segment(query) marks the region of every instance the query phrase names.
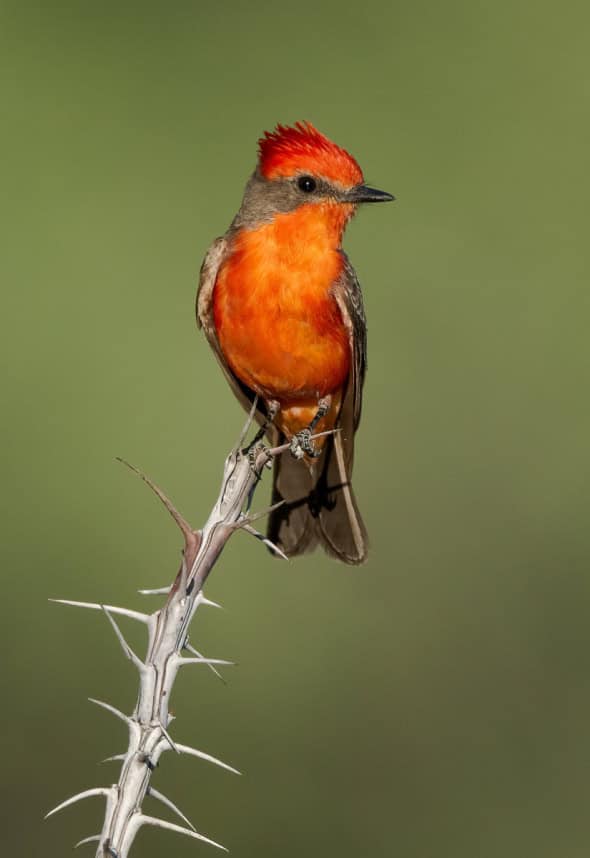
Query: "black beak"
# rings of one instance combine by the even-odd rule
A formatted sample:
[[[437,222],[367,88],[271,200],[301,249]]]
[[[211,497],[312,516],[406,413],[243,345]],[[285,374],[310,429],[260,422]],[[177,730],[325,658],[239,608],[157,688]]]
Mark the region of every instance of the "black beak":
[[[378,202],[383,202],[396,200],[394,196],[386,192],[363,185],[358,185],[350,189],[346,194],[346,201],[355,203]]]

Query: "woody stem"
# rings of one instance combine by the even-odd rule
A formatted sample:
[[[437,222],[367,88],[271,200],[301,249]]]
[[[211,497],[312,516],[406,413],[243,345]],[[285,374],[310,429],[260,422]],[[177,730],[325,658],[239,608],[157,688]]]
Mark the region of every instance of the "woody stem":
[[[162,754],[168,750],[200,757],[235,772],[231,767],[207,754],[176,742],[168,732],[173,719],[169,712],[170,698],[178,671],[183,665],[204,664],[216,671],[215,665],[231,663],[201,656],[188,642],[189,627],[199,605],[213,605],[202,593],[203,585],[233,532],[241,527],[259,537],[242,512],[259,479],[265,464],[285,449],[257,449],[254,471],[247,456],[240,450],[241,442],[226,459],[220,493],[202,530],[193,530],[159,489],[145,476],[141,475],[160,497],[184,534],[183,564],[168,591],[167,601],[159,610],[149,614],[92,603],[66,602],[71,605],[102,611],[111,623],[125,654],[137,668],[139,679],[138,697],[133,713],[128,716],[109,705],[94,701],[126,723],[129,735],[127,751],[119,756],[121,767],[118,782],[109,787],[88,790],[58,806],[58,810],[72,802],[93,795],[106,796],[106,809],[101,834],[88,839],[97,841],[96,858],[127,858],[138,831],[145,825],[156,826],[187,835],[223,849],[219,844],[198,833],[180,810],[151,786],[151,776]],[[127,643],[113,617],[118,613],[146,624],[148,635],[148,643],[145,658],[140,660]],[[150,795],[171,807],[190,827],[181,826],[147,815],[142,808],[146,795]],[[184,655],[186,651],[195,654],[195,658]]]

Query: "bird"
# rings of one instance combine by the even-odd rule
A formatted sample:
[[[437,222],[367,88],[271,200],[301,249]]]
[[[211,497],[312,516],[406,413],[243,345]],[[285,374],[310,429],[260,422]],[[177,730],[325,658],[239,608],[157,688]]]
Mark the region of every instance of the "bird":
[[[255,416],[272,445],[288,444],[290,452],[274,458],[272,504],[266,537],[288,557],[304,554],[320,545],[327,554],[349,565],[359,565],[367,559],[368,537],[351,485],[355,434],[359,426],[367,358],[367,329],[362,294],[356,273],[341,245],[345,229],[360,204],[394,200],[393,195],[366,185],[361,168],[354,157],[304,120],[289,126],[280,124],[259,139],[257,165],[246,185],[241,205],[226,233],[211,243],[201,267],[197,295],[197,325],[201,327],[237,398],[248,411],[255,406]]]

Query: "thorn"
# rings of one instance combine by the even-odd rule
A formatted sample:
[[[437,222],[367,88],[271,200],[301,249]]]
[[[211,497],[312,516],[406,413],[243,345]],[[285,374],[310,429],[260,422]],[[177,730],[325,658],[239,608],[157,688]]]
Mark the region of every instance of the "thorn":
[[[132,610],[109,605],[102,605],[103,608],[111,613],[127,617],[138,621],[148,625],[152,619],[150,615]]]
[[[198,604],[206,606],[213,607],[220,609],[224,609],[222,605],[206,598],[203,594],[201,590],[197,596]]]
[[[186,650],[192,653],[200,659],[206,658],[197,650],[186,640],[184,646]],[[219,671],[217,670],[213,664],[209,663],[208,662],[208,666],[213,673],[225,684],[227,684],[226,681]]]
[[[181,754],[177,746],[166,729],[163,724],[160,723],[159,725],[163,735],[169,744],[171,749],[176,753]]]
[[[88,797],[97,796],[111,796],[113,792],[112,788],[106,788],[95,788],[84,791],[66,800],[54,808],[45,815],[45,820],[68,806]]]
[[[59,604],[78,607],[87,608],[95,610],[102,610],[102,605],[98,603],[93,603],[78,601],[61,599],[49,598],[48,601]]]
[[[127,759],[127,754],[118,754],[116,755],[110,756],[99,761],[99,765],[110,762],[115,761],[123,761]]]
[[[75,849],[83,845],[88,844],[92,842],[99,842],[101,835],[95,835],[83,839],[79,841],[75,844],[74,849]]]
[[[342,431],[342,427],[335,427],[335,428],[310,435],[310,440],[314,440],[318,438],[336,434]]]
[[[288,561],[289,559],[287,555],[276,545],[269,539],[250,525],[247,524],[240,525],[243,530],[252,535],[263,543],[272,553],[281,558]]]
[[[174,832],[186,835],[199,840],[227,852],[228,850],[220,844],[198,833],[166,821],[141,814],[133,820],[135,826],[139,828],[144,825],[150,825]]]
[[[143,480],[156,495],[166,508],[176,523],[183,534],[187,542],[193,542],[197,537],[190,525],[179,512],[160,488],[144,473],[121,457],[116,457],[116,459],[127,467]]]
[[[92,698],[88,698],[89,701],[106,710],[110,712],[123,721],[129,726],[134,723],[130,717],[126,715],[122,712],[111,705],[103,701],[96,699]]]
[[[140,672],[146,669],[144,664],[135,653],[128,644],[119,628],[119,627],[106,606],[102,606],[103,610],[111,624],[116,634],[125,655],[137,667]]]
[[[170,586],[154,589],[141,589],[137,592],[142,595],[168,595],[170,592]]]
[[[195,827],[173,802],[164,795],[149,785],[147,788],[147,794],[160,801],[167,806],[181,818],[194,831],[196,831]]]
[[[290,449],[290,443],[286,443],[279,446],[272,448],[268,448],[267,451],[269,457],[273,458],[281,454],[286,451]]]
[[[214,665],[227,666],[234,666],[237,664],[231,661],[220,659],[210,659],[202,657],[194,658],[189,658],[178,656],[177,663],[180,666],[195,664],[206,664],[210,666]]]
[[[94,610],[106,610],[112,613],[122,615],[141,622],[145,624],[149,624],[151,617],[145,613],[133,611],[133,610],[102,604],[60,599],[56,599],[50,598],[49,601],[55,603],[70,606],[86,608]]]
[[[258,395],[256,395],[252,403],[245,425],[244,425],[237,443],[234,449],[236,453],[240,451],[244,442],[251,425],[252,425],[258,404]]]
[[[222,768],[230,772],[239,775],[243,774],[239,770],[225,763],[219,759],[209,754],[182,744],[177,744],[176,747],[181,754],[191,755],[209,762]]]
[[[285,500],[282,500],[277,503],[272,505],[265,509],[257,513],[252,514],[238,520],[234,526],[237,529],[246,527],[246,525],[250,525],[254,522],[268,515],[285,504]]]

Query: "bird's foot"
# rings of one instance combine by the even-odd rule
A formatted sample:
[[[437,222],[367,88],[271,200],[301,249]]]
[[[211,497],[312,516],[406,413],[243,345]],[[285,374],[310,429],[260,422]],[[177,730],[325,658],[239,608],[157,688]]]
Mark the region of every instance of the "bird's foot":
[[[329,410],[331,402],[331,397],[324,397],[319,400],[318,405],[318,409],[314,417],[307,428],[312,432],[313,432],[320,421],[325,417]]]
[[[275,400],[269,400],[266,404],[266,408],[267,412],[265,420],[259,428],[251,442],[242,452],[247,454],[252,462],[252,457],[257,455],[257,452],[267,449],[261,442],[270,426],[273,422],[280,408],[279,402]],[[256,397],[255,403],[258,401]]]
[[[290,444],[290,453],[297,459],[302,459],[306,454],[312,458],[318,458],[321,454],[321,449],[317,450],[312,441],[314,431],[319,422],[325,417],[328,412],[331,402],[331,397],[324,397],[318,401],[318,409],[314,417],[307,427],[292,437]]]
[[[289,449],[293,457],[297,459],[301,459],[306,455],[316,459],[321,455],[321,451],[317,450],[312,442],[312,431],[309,427],[302,430],[292,437]]]
[[[269,448],[263,443],[259,441],[251,444],[247,449],[247,452],[250,468],[259,479],[261,475],[261,470],[257,466],[257,461],[261,453],[267,452]],[[264,463],[267,467],[272,467],[270,458],[267,458]]]

